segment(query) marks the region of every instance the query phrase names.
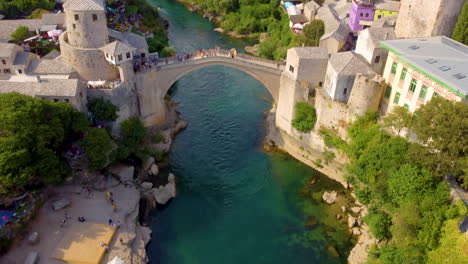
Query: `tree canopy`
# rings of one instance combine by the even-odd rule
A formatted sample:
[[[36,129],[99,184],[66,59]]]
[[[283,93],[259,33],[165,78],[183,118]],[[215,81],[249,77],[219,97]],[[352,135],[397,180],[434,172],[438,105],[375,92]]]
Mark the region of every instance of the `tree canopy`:
[[[0,94],[0,196],[14,195],[29,184],[56,183],[62,181],[66,171],[64,165],[60,161],[61,146],[69,139],[74,132],[85,131],[88,125],[85,116],[72,108],[69,104],[50,102],[46,100],[13,93]]]
[[[118,112],[119,111],[118,107],[113,104],[108,100],[101,98],[94,98],[89,101],[88,104],[89,111],[94,114],[95,118],[102,121],[115,121],[118,117],[117,111]]]
[[[453,32],[452,37],[453,39],[462,43],[466,45],[468,45],[468,2],[465,2],[463,6],[462,10],[459,16]]]
[[[30,29],[26,26],[18,26],[18,28],[12,33],[9,35],[11,36],[13,41],[17,43],[19,43],[23,41],[30,35],[29,30]]]
[[[323,35],[325,31],[325,26],[322,20],[316,19],[314,20],[313,20],[303,28],[302,41],[305,46],[319,46],[320,39]]]
[[[106,167],[115,160],[115,155],[114,151],[116,146],[106,129],[98,128],[91,128],[88,133],[85,137],[82,144],[86,153],[90,168],[98,170],[102,169]]]

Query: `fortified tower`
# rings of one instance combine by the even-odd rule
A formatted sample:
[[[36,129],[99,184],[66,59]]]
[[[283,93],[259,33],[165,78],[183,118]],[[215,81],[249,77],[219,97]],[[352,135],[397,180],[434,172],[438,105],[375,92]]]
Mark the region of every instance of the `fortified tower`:
[[[67,31],[60,36],[60,41],[61,53],[65,60],[72,64],[82,78],[89,81],[102,80],[112,81],[119,78],[119,72],[116,66],[106,61],[104,54],[100,49],[109,43],[109,35],[106,23],[105,3],[104,0],[67,0],[63,6],[65,11]]]
[[[442,35],[450,37],[465,0],[401,0],[401,5],[395,30],[398,38],[409,38],[426,37]]]

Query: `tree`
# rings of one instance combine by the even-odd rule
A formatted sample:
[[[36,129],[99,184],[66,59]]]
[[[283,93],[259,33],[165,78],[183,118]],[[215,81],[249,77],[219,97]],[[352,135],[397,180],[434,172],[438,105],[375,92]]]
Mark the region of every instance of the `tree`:
[[[134,154],[142,160],[145,155],[145,149],[143,146],[147,138],[147,134],[146,129],[140,119],[136,117],[132,117],[122,122],[120,126],[121,126],[122,136],[119,140],[118,158],[122,160],[125,159],[132,154]]]
[[[18,28],[12,33],[9,35],[11,36],[13,41],[17,43],[19,43],[25,40],[29,35],[29,28],[26,26],[18,26]]]
[[[306,133],[310,132],[313,128],[316,122],[317,117],[315,109],[312,106],[305,102],[300,102],[295,105],[295,117],[292,121],[292,126],[299,131]]]
[[[104,121],[115,121],[118,117],[117,111],[118,112],[119,111],[118,107],[113,104],[108,100],[101,98],[94,98],[88,102],[88,107],[90,112],[93,113],[96,119]]]
[[[13,93],[0,94],[0,196],[16,195],[21,190],[31,184],[56,183],[62,180],[65,175],[65,169],[60,161],[60,151],[63,144],[72,134],[86,128],[87,124],[83,124],[82,114],[75,111],[68,103],[54,103],[46,100]],[[75,125],[76,121],[81,125]]]
[[[391,174],[388,183],[388,192],[393,201],[397,204],[401,204],[408,199],[416,199],[423,196],[430,190],[434,190],[434,182],[432,176],[429,172],[425,170],[421,170],[414,166],[409,164],[405,164],[399,169]]]
[[[391,218],[387,213],[386,213],[372,206],[369,210],[369,214],[364,218],[366,222],[369,226],[370,231],[371,231],[375,238],[379,239],[390,238],[391,236],[390,229],[391,223],[392,225]]]
[[[84,139],[82,143],[88,159],[90,168],[98,170],[102,169],[108,166],[113,160],[113,152],[116,146],[108,133],[106,129],[91,128],[88,132]]]
[[[396,106],[391,113],[387,115],[384,117],[383,122],[384,127],[391,128],[395,130],[396,130],[398,136],[400,136],[400,132],[405,128],[409,128],[412,124],[413,118],[411,114],[406,108],[398,106]]]
[[[323,35],[325,31],[325,26],[322,20],[316,19],[307,24],[303,29],[303,36],[302,40],[304,45],[307,46],[319,46],[320,39]]]
[[[468,45],[468,2],[465,2],[463,6],[462,10],[458,18],[458,20],[455,26],[452,36],[453,39],[462,43],[466,45]]]
[[[453,102],[440,98],[433,98],[430,102],[420,107],[415,113],[415,120],[411,128],[415,133],[419,142],[427,147],[428,151],[435,155],[432,155],[434,164],[438,164],[435,173],[441,175],[450,172],[456,175],[461,175],[463,172],[462,159],[466,157],[466,153],[468,149],[468,137],[465,136],[468,134],[468,105],[463,102]]]

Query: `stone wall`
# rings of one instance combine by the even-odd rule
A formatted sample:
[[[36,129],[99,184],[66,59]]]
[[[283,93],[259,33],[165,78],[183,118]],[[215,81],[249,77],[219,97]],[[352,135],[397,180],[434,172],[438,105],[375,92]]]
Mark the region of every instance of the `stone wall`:
[[[105,45],[109,42],[108,32],[106,20],[106,15],[104,10],[100,11],[96,10],[90,11],[76,11],[68,9],[65,9],[67,30],[69,42],[72,46],[79,48],[99,48]],[[97,20],[96,21],[92,20],[94,15]],[[77,15],[78,20],[74,19]]]
[[[110,81],[119,79],[118,67],[112,65],[105,60],[104,54],[101,50],[97,49],[78,48],[73,46],[68,43],[68,32],[65,32],[60,35],[60,42],[61,56],[74,67],[82,78],[88,81],[106,80]]]
[[[441,35],[449,36],[450,37],[458,17],[461,11],[462,6],[465,0],[401,0],[401,6],[395,30],[398,38],[408,38],[427,37]]]

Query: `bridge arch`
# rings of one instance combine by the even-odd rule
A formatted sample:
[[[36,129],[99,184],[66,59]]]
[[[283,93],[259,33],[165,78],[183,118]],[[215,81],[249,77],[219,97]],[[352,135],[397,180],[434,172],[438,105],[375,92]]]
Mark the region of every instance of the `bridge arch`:
[[[225,66],[239,70],[251,76],[263,84],[271,94],[275,101],[277,101],[279,93],[279,82],[281,73],[281,69],[279,67],[271,65],[267,66],[260,64],[254,64],[242,60],[229,58],[227,57],[214,56],[181,63],[160,66],[155,69],[157,73],[158,77],[157,87],[165,94],[175,82],[184,76],[190,73],[205,67],[217,65],[220,66]]]
[[[150,70],[137,75],[142,83],[143,90],[138,91],[140,115],[147,125],[151,125],[160,123],[165,120],[164,98],[172,85],[178,80],[187,74],[208,66],[218,65],[230,67],[241,71],[253,77],[265,86],[276,102],[278,101],[280,84],[280,77],[284,66],[275,62],[244,55],[237,56],[234,58],[224,55],[217,54],[217,56],[205,57],[199,57],[182,62],[165,64],[154,67]]]

